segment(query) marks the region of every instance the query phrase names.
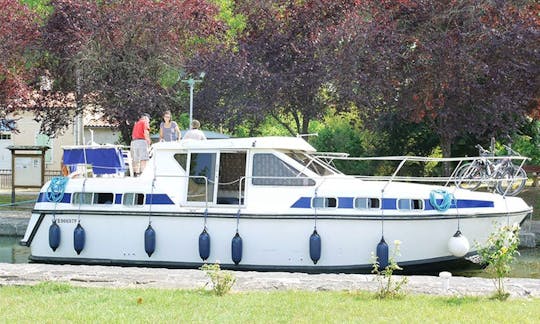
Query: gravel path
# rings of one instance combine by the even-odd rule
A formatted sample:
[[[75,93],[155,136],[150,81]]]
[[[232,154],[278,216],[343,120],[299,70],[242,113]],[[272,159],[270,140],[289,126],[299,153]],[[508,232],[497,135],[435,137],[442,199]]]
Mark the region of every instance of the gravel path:
[[[93,287],[152,288],[175,289],[197,289],[210,286],[205,272],[198,270],[189,270],[154,268],[95,266],[58,265],[36,264],[14,264],[0,263],[0,285],[32,285],[44,281],[65,282],[76,286]],[[325,291],[349,291],[353,290],[376,291],[378,283],[373,275],[347,274],[315,274],[272,272],[233,272],[237,280],[232,291],[267,291],[290,290]],[[493,280],[481,278],[451,277],[449,283],[449,289],[445,290],[444,279],[433,276],[408,276],[408,283],[405,289],[407,293],[420,294],[466,296],[490,296],[494,291]],[[540,279],[506,279],[506,288],[512,297],[531,297],[540,298]],[[397,281],[401,276],[395,276]]]

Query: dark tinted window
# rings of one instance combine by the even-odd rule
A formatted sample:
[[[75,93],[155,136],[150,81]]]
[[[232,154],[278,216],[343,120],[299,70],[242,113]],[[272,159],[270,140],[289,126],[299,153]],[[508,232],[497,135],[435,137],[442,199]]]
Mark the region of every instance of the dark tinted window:
[[[254,155],[253,162],[253,170],[252,174],[253,178],[252,183],[256,185],[294,186],[311,186],[315,185],[315,181],[307,177],[299,171],[294,168],[274,155],[269,153],[260,153]]]
[[[187,170],[187,154],[175,154],[174,157],[175,159],[180,165],[184,170]]]

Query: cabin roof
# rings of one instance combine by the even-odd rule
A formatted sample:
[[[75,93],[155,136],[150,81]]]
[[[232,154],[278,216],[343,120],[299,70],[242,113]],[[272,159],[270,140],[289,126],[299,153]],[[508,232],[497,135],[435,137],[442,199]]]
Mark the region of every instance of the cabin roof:
[[[154,144],[153,145],[154,150],[183,149],[251,149],[255,148],[260,149],[276,149],[295,150],[309,152],[315,152],[316,150],[302,138],[292,137],[269,136],[267,137],[238,138],[217,139],[201,141],[195,140],[181,140],[177,142],[162,142]]]

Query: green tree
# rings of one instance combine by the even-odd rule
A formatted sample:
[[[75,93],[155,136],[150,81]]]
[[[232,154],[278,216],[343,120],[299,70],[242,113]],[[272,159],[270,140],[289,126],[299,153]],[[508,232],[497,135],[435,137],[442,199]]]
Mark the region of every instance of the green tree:
[[[510,133],[522,124],[533,102],[537,102],[540,70],[539,54],[536,46],[530,46],[540,42],[540,33],[538,21],[538,7],[529,1],[511,2],[476,0],[461,0],[436,2],[416,1],[363,1],[356,10],[352,10],[344,23],[329,36],[335,40],[336,62],[333,76],[340,97],[347,106],[352,103],[376,120],[391,114],[404,121],[421,122],[428,126],[439,138],[444,156],[451,156],[451,145],[461,136],[468,134],[490,137],[498,134]]]
[[[125,139],[129,138],[132,123],[143,112],[148,112],[158,117],[165,110],[180,111],[179,92],[185,91],[185,87],[176,84],[187,69],[187,57],[210,50],[214,43],[220,43],[224,28],[216,18],[218,11],[216,6],[204,0],[182,1],[177,0],[157,1],[150,0],[118,1],[92,1],[52,0],[54,10],[44,27],[43,45],[49,56],[46,65],[53,73],[56,90],[75,93],[78,110],[83,106],[106,107],[106,114],[110,121],[119,125]],[[48,123],[51,117],[66,116],[65,122],[69,123],[69,114],[59,114],[58,109],[51,109],[42,113],[42,119],[50,133],[58,129],[59,121]]]
[[[208,118],[215,123],[220,124],[231,130],[246,121],[258,126],[268,115],[288,130],[289,134],[308,133],[310,122],[323,116],[331,96],[332,86],[328,82],[328,70],[331,59],[321,36],[327,30],[342,20],[348,10],[353,7],[353,1],[323,1],[294,1],[290,0],[276,1],[263,0],[251,1],[236,1],[235,12],[245,18],[245,27],[239,35],[237,43],[233,46],[224,46],[212,55],[195,60],[192,66],[204,67],[207,75],[198,97],[198,105],[208,112]]]
[[[30,99],[32,92],[30,84],[36,78],[37,72],[33,63],[35,55],[34,51],[40,36],[39,29],[40,18],[38,14],[16,0],[0,0],[0,44],[0,57],[2,58],[0,62],[0,105],[5,113],[25,106],[28,101],[23,99]]]

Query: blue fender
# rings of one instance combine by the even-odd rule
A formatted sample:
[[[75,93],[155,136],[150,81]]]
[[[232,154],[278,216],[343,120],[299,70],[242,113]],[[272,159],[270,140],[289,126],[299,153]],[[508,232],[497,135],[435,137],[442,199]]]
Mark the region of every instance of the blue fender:
[[[74,230],[74,248],[78,255],[79,255],[84,248],[85,244],[85,231],[83,227],[82,227],[79,222]]]
[[[316,264],[317,264],[321,256],[321,238],[319,234],[318,234],[316,230],[314,230],[310,237],[309,243],[310,253],[310,257],[315,265]]]
[[[242,252],[243,246],[242,239],[238,233],[236,233],[232,240],[231,247],[232,258],[233,262],[237,265],[241,262],[242,256]]]
[[[57,220],[53,220],[52,223],[49,228],[49,245],[54,252],[59,246],[60,244],[61,235],[61,231],[59,226],[56,221]]]
[[[206,228],[205,228],[199,237],[199,254],[202,260],[205,261],[209,258],[210,252],[210,236],[206,230]]]
[[[144,234],[144,239],[145,251],[150,258],[153,253],[154,253],[156,244],[156,235],[155,231],[150,224],[149,224]]]
[[[384,269],[388,266],[389,254],[389,249],[387,244],[384,239],[384,237],[382,237],[380,242],[378,244],[376,250],[377,260],[379,263],[379,269]]]

